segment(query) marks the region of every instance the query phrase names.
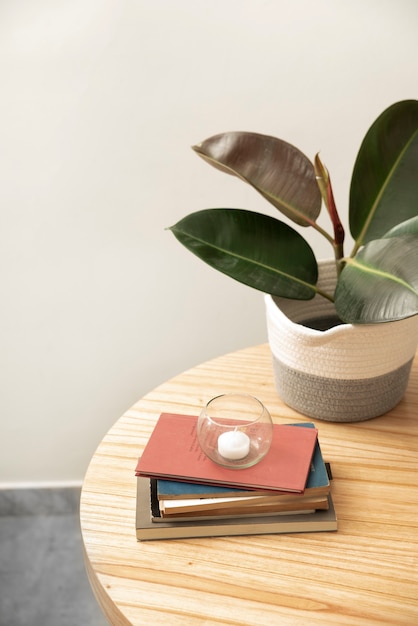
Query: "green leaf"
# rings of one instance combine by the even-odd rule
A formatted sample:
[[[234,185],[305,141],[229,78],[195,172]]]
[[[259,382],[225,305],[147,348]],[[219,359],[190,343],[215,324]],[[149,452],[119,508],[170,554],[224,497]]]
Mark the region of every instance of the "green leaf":
[[[211,137],[193,148],[202,158],[221,171],[237,176],[255,188],[268,201],[290,219],[301,226],[308,226],[315,222],[321,210],[321,194],[317,183],[313,165],[301,151],[284,141],[270,136],[247,132],[228,132]]]
[[[399,224],[387,232],[384,236],[385,238],[392,237],[396,237],[404,235],[418,235],[418,216],[417,216],[403,222]]]
[[[233,278],[262,292],[284,297],[307,300],[313,298],[316,292],[317,272],[317,264],[312,250],[302,236],[289,226],[269,216],[240,209],[221,209],[201,210],[189,215],[170,228],[178,240],[189,250],[210,266]]]
[[[339,278],[335,294],[335,305],[339,316],[343,321],[351,323],[364,323],[368,324],[398,320],[418,314],[418,235],[407,235],[399,237],[391,237],[372,241],[363,247],[354,259],[349,258]]]
[[[355,164],[351,181],[349,211],[351,233],[356,242],[356,249],[367,242],[381,237],[391,228],[401,222],[418,215],[418,100],[407,100],[392,105],[379,116],[367,133],[361,145]]]

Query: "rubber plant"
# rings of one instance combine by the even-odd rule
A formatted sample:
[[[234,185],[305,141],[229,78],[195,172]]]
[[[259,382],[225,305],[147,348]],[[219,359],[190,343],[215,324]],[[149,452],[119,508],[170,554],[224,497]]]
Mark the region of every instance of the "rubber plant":
[[[212,267],[247,285],[274,296],[307,300],[312,299],[317,293],[334,302],[337,314],[342,321],[348,323],[378,323],[401,319],[418,314],[418,100],[405,100],[394,104],[381,113],[368,130],[362,142],[355,162],[350,185],[348,213],[350,231],[355,245],[347,256],[344,250],[344,228],[335,204],[329,172],[318,155],[311,161],[296,147],[278,138],[251,132],[226,132],[209,138],[192,148],[206,161],[221,171],[238,177],[250,185],[299,229],[268,215],[242,209],[224,208],[208,209],[190,213],[169,229],[186,248]],[[324,293],[317,288],[318,266],[314,251],[298,230],[309,227],[317,231],[332,245],[338,276],[335,293]],[[322,205],[326,207],[330,220],[329,233],[317,223]]]

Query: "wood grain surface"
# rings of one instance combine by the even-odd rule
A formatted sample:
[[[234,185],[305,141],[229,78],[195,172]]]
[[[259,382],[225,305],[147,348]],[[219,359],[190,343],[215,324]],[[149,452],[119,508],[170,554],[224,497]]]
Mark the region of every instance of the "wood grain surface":
[[[164,383],[141,399],[116,422],[99,445],[91,461],[83,484],[80,513],[86,565],[92,588],[107,619],[114,625],[214,626],[309,625],[330,624],[341,626],[418,624],[418,359],[414,364],[407,393],[401,403],[388,414],[366,422],[342,425],[315,420],[324,457],[331,464],[333,475],[332,491],[340,527],[336,533],[273,535],[137,542],[135,534],[135,465],[160,412],[197,413],[212,396],[233,391],[253,394],[266,405],[277,424],[309,420],[283,404],[275,391],[269,347],[261,345],[231,353],[195,367]]]

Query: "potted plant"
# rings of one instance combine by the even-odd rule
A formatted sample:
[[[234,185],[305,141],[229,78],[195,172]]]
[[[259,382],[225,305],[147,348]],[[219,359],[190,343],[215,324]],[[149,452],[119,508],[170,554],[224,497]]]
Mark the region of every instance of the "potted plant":
[[[212,267],[264,293],[266,304],[269,342],[272,350],[277,389],[286,403],[309,416],[338,421],[357,421],[380,415],[396,405],[404,394],[418,338],[418,100],[406,100],[394,104],[381,113],[366,133],[354,164],[349,195],[349,227],[355,245],[347,256],[344,249],[344,228],[335,204],[330,176],[317,153],[312,163],[298,148],[280,139],[251,132],[228,132],[214,136],[193,147],[197,154],[217,169],[240,178],[255,189],[292,223],[318,231],[331,244],[333,259],[318,262],[311,247],[302,235],[290,225],[271,216],[242,209],[223,208],[202,210],[189,214],[169,229],[184,246]],[[331,232],[327,232],[316,221],[324,204],[330,218]],[[317,327],[318,319],[335,318],[329,327]]]

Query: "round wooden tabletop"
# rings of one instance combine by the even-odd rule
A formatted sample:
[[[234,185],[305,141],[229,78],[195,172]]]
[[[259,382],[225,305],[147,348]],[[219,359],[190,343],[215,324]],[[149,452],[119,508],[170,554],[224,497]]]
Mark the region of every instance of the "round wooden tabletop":
[[[269,409],[276,424],[310,421],[283,404],[275,391],[269,348],[265,344],[225,355],[197,366],[164,383],[142,398],[115,423],[99,445],[91,461],[83,484],[80,512],[86,566],[93,590],[106,617],[112,625],[217,626],[303,625],[330,624],[347,625],[418,624],[418,363],[415,359],[407,392],[401,403],[388,414],[366,422],[346,424],[315,421],[325,461],[330,461],[333,475],[332,492],[338,519],[338,532],[165,540],[137,542],[135,528],[136,487],[135,466],[160,413],[166,412],[196,415],[209,399],[223,392],[245,392],[258,397]]]

